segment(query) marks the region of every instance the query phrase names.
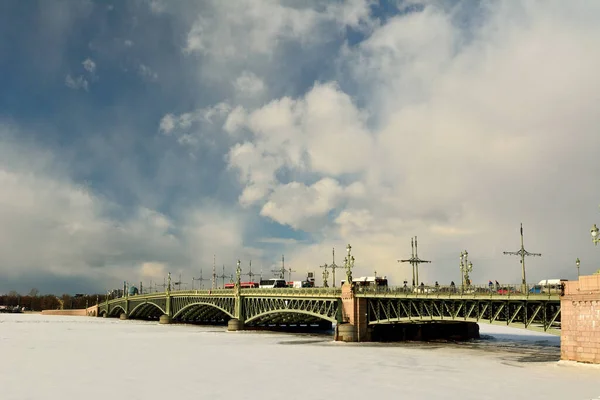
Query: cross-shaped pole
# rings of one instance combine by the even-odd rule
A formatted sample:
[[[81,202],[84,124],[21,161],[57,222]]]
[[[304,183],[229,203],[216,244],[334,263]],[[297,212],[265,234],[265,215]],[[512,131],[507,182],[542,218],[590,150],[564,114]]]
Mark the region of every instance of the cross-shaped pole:
[[[282,261],[281,268],[277,270],[272,270],[272,272],[277,273],[279,274],[279,278],[281,279],[285,279],[285,274],[286,272],[284,260],[284,255],[282,255],[281,261],[281,263]]]
[[[411,264],[412,268],[412,286],[414,287],[417,285],[419,280],[418,275],[418,270],[419,264],[424,263],[431,263],[431,261],[423,260],[418,257],[417,244],[417,238],[416,236],[413,238],[411,238],[411,247],[412,251],[411,258],[403,260],[396,260],[399,262],[407,262]]]
[[[332,278],[333,282],[332,286],[334,287],[336,286],[335,271],[338,268],[340,268],[340,266],[337,266],[335,262],[335,248],[333,248],[332,251],[332,264],[329,265],[332,271]]]
[[[521,222],[520,231],[521,247],[519,251],[513,252],[503,252],[504,255],[516,255],[521,257],[522,273],[522,284],[523,288],[522,289],[523,293],[525,293],[527,286],[526,280],[525,263],[525,256],[541,256],[541,253],[531,253],[525,250],[524,245],[524,240],[522,223]]]
[[[254,281],[253,277],[258,275],[252,272],[252,263],[250,259],[249,264],[249,272],[247,274],[243,274],[244,276],[248,276],[250,280],[250,282],[254,282]]]

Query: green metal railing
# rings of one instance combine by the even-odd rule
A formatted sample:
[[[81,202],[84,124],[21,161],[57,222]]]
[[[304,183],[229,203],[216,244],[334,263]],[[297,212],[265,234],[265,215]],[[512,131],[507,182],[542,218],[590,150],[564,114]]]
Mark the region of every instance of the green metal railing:
[[[462,287],[458,286],[441,285],[437,286],[421,286],[411,287],[407,286],[385,287],[378,287],[370,286],[358,287],[356,291],[357,295],[371,295],[399,297],[459,297],[472,298],[476,297],[499,298],[517,298],[521,299],[525,298],[540,299],[558,299],[562,292],[562,286],[544,287],[531,284],[524,287],[520,284],[511,284],[507,285],[471,285]]]

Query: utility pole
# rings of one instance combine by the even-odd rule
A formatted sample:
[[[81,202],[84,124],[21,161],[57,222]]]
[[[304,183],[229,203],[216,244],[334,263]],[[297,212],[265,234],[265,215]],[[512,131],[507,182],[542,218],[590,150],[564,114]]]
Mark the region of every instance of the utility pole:
[[[213,262],[212,279],[212,289],[215,289],[216,287],[216,281],[217,277],[216,272],[216,265],[215,263],[216,259],[216,255],[213,255]]]
[[[199,281],[199,289],[202,290],[203,288],[203,281],[210,280],[206,278],[203,278],[203,271],[201,268],[200,272],[200,276],[201,277],[197,278],[192,277],[192,290],[194,290],[194,281]]]
[[[524,239],[522,223],[521,222],[520,231],[521,247],[519,251],[513,252],[503,252],[504,255],[516,255],[521,257],[520,261],[522,266],[522,291],[525,295],[527,288],[526,278],[525,261],[525,256],[541,256],[541,253],[531,253],[525,250],[524,245]]]
[[[167,286],[165,279],[164,277],[163,279],[163,283],[162,285],[158,284],[155,284],[157,288],[158,287],[162,287],[164,292]]]
[[[416,236],[413,238],[411,238],[411,247],[412,251],[411,258],[403,260],[396,260],[399,262],[407,262],[411,264],[412,268],[412,286],[415,287],[418,283],[419,280],[418,273],[419,264],[424,263],[431,263],[431,261],[423,260],[418,257],[417,244],[417,238]]]
[[[249,272],[247,274],[243,274],[244,276],[248,276],[250,280],[250,282],[254,282],[254,281],[253,277],[257,275],[256,274],[252,272],[252,263],[250,259],[249,264]]]
[[[218,275],[217,277],[222,279],[222,288],[224,288],[225,281],[225,277],[226,279],[227,275],[225,275],[225,267],[223,263],[222,269],[222,273],[219,277]]]
[[[298,272],[294,270],[293,271],[291,267],[290,266],[287,270],[288,274],[288,281],[292,281],[291,276],[292,272]]]
[[[187,285],[187,283],[182,282],[181,278],[181,274],[179,274],[179,280],[175,282],[173,282],[173,286],[177,287],[177,290],[181,290],[181,286],[183,285]]]
[[[276,270],[272,270],[271,272],[278,273],[280,279],[285,279],[285,275],[286,271],[284,261],[284,256],[283,254],[281,260],[282,262],[281,269]]]
[[[329,265],[329,269],[330,267],[332,271],[332,279],[333,281],[332,286],[334,287],[336,286],[335,271],[336,269],[341,267],[342,266],[337,266],[335,262],[335,248],[333,248],[332,251],[332,264]]]

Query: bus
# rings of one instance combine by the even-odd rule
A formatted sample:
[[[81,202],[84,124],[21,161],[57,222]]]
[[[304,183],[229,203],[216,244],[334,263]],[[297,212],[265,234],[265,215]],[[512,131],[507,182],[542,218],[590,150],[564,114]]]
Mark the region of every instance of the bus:
[[[241,282],[240,284],[240,288],[244,289],[245,288],[259,288],[259,283],[257,282]],[[225,289],[231,289],[235,288],[235,283],[226,283],[224,286]]]
[[[288,287],[287,283],[285,279],[276,278],[273,278],[269,279],[265,279],[260,281],[259,287],[262,288],[286,288]]]
[[[535,294],[546,293],[560,293],[563,283],[567,281],[566,279],[544,279],[546,280],[541,280],[538,284],[534,285],[528,292]]]
[[[353,278],[353,283],[358,286],[363,287],[367,287],[388,288],[388,281],[386,277],[365,276],[367,277],[363,277]],[[346,281],[342,279],[341,284],[343,285]]]

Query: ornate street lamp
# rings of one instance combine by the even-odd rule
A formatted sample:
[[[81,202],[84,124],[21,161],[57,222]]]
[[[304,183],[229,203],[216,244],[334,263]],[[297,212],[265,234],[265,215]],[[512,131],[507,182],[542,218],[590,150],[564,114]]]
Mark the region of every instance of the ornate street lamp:
[[[352,269],[354,266],[355,258],[351,254],[351,246],[349,243],[346,248],[347,252],[347,255],[344,260],[345,268],[346,268],[347,282],[348,284],[352,285]]]
[[[464,291],[464,285],[470,285],[469,274],[473,268],[473,264],[468,261],[468,253],[466,249],[465,251],[460,253],[460,266],[459,266],[461,273],[462,282],[461,287],[461,291],[465,292]]]
[[[241,261],[239,260],[237,260],[236,277],[235,285],[239,288],[241,283],[241,271],[242,273],[241,266]]]
[[[596,224],[593,224],[593,226],[590,231],[592,238],[592,242],[596,245],[600,242],[600,238],[598,237],[599,231],[598,226],[597,228]]]
[[[329,276],[329,271],[327,270],[328,266],[326,263],[323,267],[324,269],[322,274],[323,280],[323,287],[328,287],[328,283],[327,280]]]
[[[581,259],[577,258],[575,264],[576,262],[577,271],[577,275],[579,280],[580,272],[580,260]]]

